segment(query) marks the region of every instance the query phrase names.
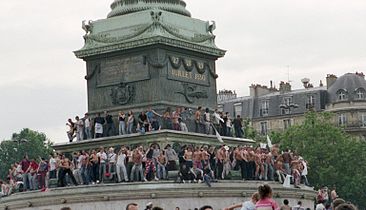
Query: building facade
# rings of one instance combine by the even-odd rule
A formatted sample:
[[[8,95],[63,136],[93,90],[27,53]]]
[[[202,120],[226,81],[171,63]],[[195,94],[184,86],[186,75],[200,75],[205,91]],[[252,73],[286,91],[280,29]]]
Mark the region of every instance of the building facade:
[[[259,134],[264,135],[272,131],[283,131],[295,124],[301,124],[304,120],[304,114],[311,110],[318,112],[330,112],[334,113],[333,121],[337,125],[342,127],[349,133],[366,138],[366,81],[363,73],[348,73],[338,78],[336,75],[327,75],[327,83],[325,87],[320,81],[320,85],[316,87],[309,83],[309,79],[303,79],[302,82],[305,88],[292,91],[290,83],[281,82],[278,89],[271,84],[270,87],[259,85],[250,85],[250,95],[243,97],[236,97],[232,91],[219,91],[218,106],[221,111],[228,112],[231,116],[235,116],[239,115],[243,118],[250,119],[253,127]]]

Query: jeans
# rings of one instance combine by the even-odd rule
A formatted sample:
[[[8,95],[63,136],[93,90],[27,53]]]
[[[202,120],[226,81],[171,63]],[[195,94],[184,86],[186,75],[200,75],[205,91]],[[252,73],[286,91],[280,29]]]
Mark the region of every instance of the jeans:
[[[287,174],[290,175],[291,175],[291,171],[289,163],[283,163],[284,168]]]
[[[36,176],[38,175],[34,174],[33,175],[30,173],[28,173],[29,184],[30,190],[37,190],[36,181]]]
[[[80,141],[84,139],[84,133],[83,129],[80,129],[80,130],[76,132],[77,141]]]
[[[197,133],[201,133],[201,131],[200,126],[201,126],[200,122],[196,120],[195,123],[195,132]]]
[[[56,175],[57,177],[56,172],[57,174],[57,170],[51,170],[53,171],[49,171],[49,179],[53,179],[57,178]]]
[[[131,171],[130,178],[131,181],[137,181],[140,175],[141,180],[142,179],[144,179],[143,169],[142,168],[142,164],[134,164]],[[137,179],[135,179],[136,170],[138,172]]]
[[[43,171],[39,172],[40,174],[38,181],[39,185],[40,188],[42,189],[46,187],[46,177],[47,171]]]
[[[99,178],[101,182],[103,182],[104,176],[106,172],[106,163],[100,163],[99,170]]]
[[[242,137],[242,132],[241,127],[235,127],[235,136],[238,138],[242,138],[243,136]]]
[[[119,135],[125,135],[126,133],[126,125],[125,121],[120,121],[119,124]]]
[[[122,177],[124,177],[123,181],[124,180],[124,181],[128,181],[129,180],[128,178],[127,169],[126,171],[126,166],[124,164],[122,165],[117,164],[116,166],[116,170],[118,181],[119,182],[121,182],[122,181]]]
[[[28,173],[26,173],[22,174],[22,176],[24,185],[24,189],[26,190],[29,190],[30,189],[30,185]]]
[[[81,181],[83,182],[79,182],[87,185],[88,185],[90,181],[89,172],[88,167],[86,166],[82,166],[80,170],[82,180]]]
[[[106,124],[105,135],[104,133],[105,137],[114,136],[115,134],[115,127],[113,123],[108,123]]]
[[[166,167],[164,165],[158,164],[157,169],[157,177],[160,179],[167,179]]]
[[[128,123],[127,126],[127,132],[128,134],[132,134],[133,132],[133,123]]]
[[[91,139],[92,138],[91,129],[90,127],[85,127],[86,140],[87,139]]]
[[[212,134],[211,123],[209,122],[205,122],[205,133],[208,135]]]

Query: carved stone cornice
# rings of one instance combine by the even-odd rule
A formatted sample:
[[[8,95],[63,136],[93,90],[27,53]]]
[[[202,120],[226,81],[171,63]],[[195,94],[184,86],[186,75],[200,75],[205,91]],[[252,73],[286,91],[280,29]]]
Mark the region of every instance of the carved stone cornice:
[[[149,132],[143,135],[137,133],[133,134],[118,136],[101,138],[77,142],[56,144],[52,147],[58,152],[64,153],[98,148],[101,146],[106,147],[114,147],[122,145],[127,143],[130,144],[149,144],[155,142],[159,142],[163,143],[170,142],[175,142],[188,144],[217,145],[222,145],[222,143],[218,141],[216,135],[210,135],[195,133],[190,133],[178,131],[170,130],[161,130],[159,131]],[[242,139],[230,137],[222,137],[222,138],[226,145],[232,146],[243,145],[252,145],[255,141],[247,139]]]
[[[79,58],[85,58],[102,54],[131,49],[140,47],[144,47],[152,45],[161,44],[174,47],[177,47],[202,53],[218,57],[223,57],[227,51],[216,48],[203,46],[188,42],[174,39],[161,36],[154,37],[127,42],[123,43],[108,45],[103,46],[95,48],[75,51],[75,55]]]

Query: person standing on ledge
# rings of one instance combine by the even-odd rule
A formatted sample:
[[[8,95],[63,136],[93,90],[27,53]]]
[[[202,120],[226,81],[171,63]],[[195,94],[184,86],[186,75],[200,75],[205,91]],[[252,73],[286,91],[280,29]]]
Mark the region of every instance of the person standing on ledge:
[[[242,126],[243,128],[242,124],[242,120],[240,116],[241,115],[237,115],[237,119],[236,117],[233,122],[235,131],[235,135],[237,138],[241,138],[243,137]]]
[[[107,137],[114,136],[115,134],[115,128],[113,120],[112,115],[110,115],[106,110],[105,112],[105,118],[106,124],[105,137]]]
[[[95,133],[95,138],[99,138],[103,137],[103,126],[105,122],[104,117],[103,119],[100,115],[100,113],[98,113],[96,118],[94,119]]]
[[[195,132],[197,133],[201,133],[201,111],[202,107],[198,107],[197,111],[195,113],[195,118],[194,116],[195,122]]]

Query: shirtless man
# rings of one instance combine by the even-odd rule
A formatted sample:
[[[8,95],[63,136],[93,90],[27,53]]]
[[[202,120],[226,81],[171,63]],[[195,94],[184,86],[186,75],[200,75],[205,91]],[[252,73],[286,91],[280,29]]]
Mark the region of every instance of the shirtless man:
[[[260,148],[257,148],[254,156],[254,160],[256,165],[255,172],[255,179],[259,179],[258,180],[262,179],[262,178],[264,174],[263,171],[264,173],[263,159],[262,155],[261,150]]]
[[[249,148],[248,158],[249,164],[249,175],[250,175],[249,179],[254,180],[255,178],[256,165],[255,161],[255,157],[256,155],[253,149],[254,148]]]
[[[165,154],[165,152],[166,151],[162,150],[157,158],[157,175],[158,179],[167,179],[166,167],[167,163],[168,163],[167,158]]]
[[[268,154],[263,154],[265,155],[264,170],[264,178],[267,182],[269,176],[269,180],[272,181],[274,180],[274,170],[273,166],[274,164],[273,157],[271,152],[266,153]]]
[[[193,161],[193,166],[200,169],[203,169],[202,164],[202,153],[199,147],[197,146],[195,149],[195,150],[193,154],[193,158],[192,156],[194,163]]]
[[[140,175],[141,180],[144,180],[144,175],[142,167],[143,152],[141,147],[139,147],[135,149],[132,154],[132,160],[134,164],[132,168],[130,176],[130,180],[133,181],[138,180],[138,179]],[[135,180],[136,169],[138,173],[138,174],[136,179]]]
[[[78,185],[74,176],[71,170],[71,169],[73,166],[72,162],[67,158],[65,158],[61,160],[60,168],[61,172],[60,183],[60,187],[64,187],[66,186],[65,179],[64,180],[66,173],[70,177],[74,185],[76,186]]]
[[[246,177],[245,174],[245,167],[243,159],[242,148],[241,146],[238,147],[236,147],[233,152],[234,158],[236,160],[236,164],[240,166],[241,172],[241,176],[244,181]]]
[[[186,166],[189,168],[193,168],[193,157],[192,146],[189,146],[185,152],[183,157],[185,161]]]
[[[195,120],[195,132],[197,133],[201,133],[201,111],[202,107],[198,107],[197,112],[196,110],[194,118]]]
[[[223,171],[225,156],[225,145],[224,145],[217,151],[216,155],[217,167],[217,178],[220,179],[224,179],[223,175]]]
[[[287,174],[290,175],[291,175],[291,171],[290,164],[292,160],[291,156],[288,149],[286,149],[282,155],[281,155],[283,159],[284,168],[285,168]]]
[[[277,160],[275,163],[274,167],[275,169],[276,174],[277,174],[278,180],[282,185],[285,179],[285,176],[286,172],[284,168],[283,167],[283,162],[281,160]]]

